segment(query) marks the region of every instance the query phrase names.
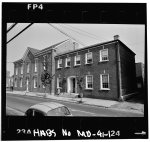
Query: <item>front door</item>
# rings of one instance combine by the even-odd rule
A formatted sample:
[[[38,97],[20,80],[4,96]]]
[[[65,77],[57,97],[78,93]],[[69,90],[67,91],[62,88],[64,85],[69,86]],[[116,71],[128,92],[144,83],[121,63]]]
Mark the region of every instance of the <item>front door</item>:
[[[70,93],[76,93],[76,85],[77,87],[76,82],[76,78],[74,77],[69,77],[67,81],[67,92]]]
[[[75,93],[75,88],[76,90],[75,85],[75,78],[72,78],[72,93]]]

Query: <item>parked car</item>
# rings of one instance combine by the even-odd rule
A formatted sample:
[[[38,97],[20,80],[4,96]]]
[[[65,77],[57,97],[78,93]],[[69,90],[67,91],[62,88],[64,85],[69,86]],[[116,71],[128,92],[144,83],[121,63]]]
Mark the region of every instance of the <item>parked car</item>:
[[[25,116],[29,116],[29,117],[35,116],[39,117],[38,116],[40,117],[41,116],[72,116],[71,112],[70,111],[67,107],[67,106],[64,105],[59,103],[51,102],[42,102],[44,103],[39,103],[32,106],[25,112]]]

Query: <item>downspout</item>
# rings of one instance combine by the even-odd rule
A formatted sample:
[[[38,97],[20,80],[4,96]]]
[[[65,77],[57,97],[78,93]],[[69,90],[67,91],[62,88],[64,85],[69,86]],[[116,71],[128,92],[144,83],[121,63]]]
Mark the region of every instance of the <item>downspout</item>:
[[[122,90],[122,83],[121,70],[121,65],[120,54],[119,43],[118,40],[116,45],[117,47],[117,70],[118,84],[118,99],[119,101],[123,101]]]

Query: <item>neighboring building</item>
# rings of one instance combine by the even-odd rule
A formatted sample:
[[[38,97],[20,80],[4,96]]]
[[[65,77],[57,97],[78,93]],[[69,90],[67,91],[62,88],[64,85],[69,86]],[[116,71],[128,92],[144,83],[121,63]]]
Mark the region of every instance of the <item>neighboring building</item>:
[[[114,36],[114,40],[106,42],[93,45],[87,47],[62,54],[57,55],[55,58],[55,64],[56,68],[55,73],[55,93],[63,92],[68,93],[79,93],[79,86],[77,81],[79,77],[83,79],[83,96],[86,97],[106,99],[117,100],[123,100],[130,96],[134,94],[136,90],[136,83],[135,60],[135,53],[128,48],[124,43],[119,40],[119,35]]]
[[[6,88],[9,88],[10,86],[10,71],[7,71],[6,80]]]
[[[56,54],[62,53],[68,51],[78,48],[77,44],[76,44],[70,40],[66,40],[51,46],[42,50],[38,50],[33,48],[28,47],[25,53],[24,54],[23,58],[19,60],[14,62],[14,90],[37,92],[45,92],[45,88],[48,93],[54,94],[54,90],[55,78],[53,79],[50,87],[48,88],[46,88],[42,85],[41,79],[41,75],[44,70],[46,69],[45,64],[48,64],[48,72],[53,76],[55,73],[55,62],[54,58]]]
[[[139,92],[142,92],[144,87],[144,64],[142,63],[136,63],[136,78],[137,84],[137,88]]]

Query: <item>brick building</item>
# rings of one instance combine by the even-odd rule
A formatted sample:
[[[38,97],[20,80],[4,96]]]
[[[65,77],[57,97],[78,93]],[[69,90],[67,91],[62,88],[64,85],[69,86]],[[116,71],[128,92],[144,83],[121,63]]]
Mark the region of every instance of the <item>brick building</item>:
[[[114,36],[114,40],[110,41],[89,46],[84,48],[71,51],[55,56],[55,67],[56,65],[55,72],[55,90],[56,94],[60,92],[71,94],[74,93],[78,93],[82,91],[84,97],[99,98],[103,99],[122,100],[134,94],[136,90],[136,83],[135,60],[135,53],[128,48],[124,43],[119,40],[119,35]],[[82,90],[79,89],[78,80],[82,80],[81,83],[83,88]]]
[[[28,47],[26,51],[21,59],[14,62],[14,90],[36,92],[46,92],[44,91],[49,92],[52,94],[54,94],[54,90],[55,90],[54,86],[55,82],[55,77],[52,81],[50,86],[45,88],[45,86],[43,86],[41,80],[41,76],[42,72],[46,69],[45,64],[46,63],[48,68],[47,69],[48,72],[53,76],[55,73],[55,62],[54,57],[58,54],[71,50],[78,48],[78,44],[70,40],[66,40],[51,46],[42,50],[38,50],[33,48]]]

